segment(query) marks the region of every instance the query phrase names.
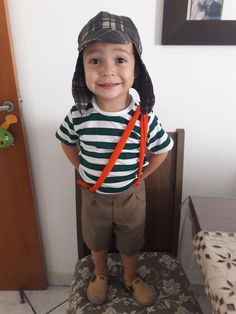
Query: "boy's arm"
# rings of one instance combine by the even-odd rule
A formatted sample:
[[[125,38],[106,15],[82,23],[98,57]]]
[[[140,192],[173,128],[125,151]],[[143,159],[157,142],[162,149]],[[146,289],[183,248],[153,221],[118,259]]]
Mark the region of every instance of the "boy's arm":
[[[80,150],[78,145],[74,145],[74,146],[67,145],[62,142],[61,141],[61,145],[64,152],[68,159],[78,172],[79,168],[79,160],[78,155]]]
[[[168,152],[160,154],[152,154],[150,153],[148,157],[149,163],[149,165],[144,168],[141,179],[145,179],[153,172],[158,168],[159,168],[162,163],[163,163],[166,158],[168,154]]]

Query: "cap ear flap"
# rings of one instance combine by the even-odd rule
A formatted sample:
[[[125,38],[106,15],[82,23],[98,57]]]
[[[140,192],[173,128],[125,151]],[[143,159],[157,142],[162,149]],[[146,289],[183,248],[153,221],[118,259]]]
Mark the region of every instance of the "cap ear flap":
[[[72,94],[75,102],[77,105],[81,113],[85,109],[86,105],[91,101],[92,95],[91,91],[87,88],[87,86],[85,82],[85,75],[83,63],[83,56],[82,52],[80,52],[78,57],[75,70],[72,81]]]
[[[137,62],[135,63],[134,76],[135,81],[138,77],[139,75],[139,68]]]
[[[135,79],[132,87],[137,91],[140,97],[141,112],[145,114],[151,112],[155,102],[155,95],[154,95],[152,82],[147,70],[140,57],[136,54],[136,60],[135,75]]]

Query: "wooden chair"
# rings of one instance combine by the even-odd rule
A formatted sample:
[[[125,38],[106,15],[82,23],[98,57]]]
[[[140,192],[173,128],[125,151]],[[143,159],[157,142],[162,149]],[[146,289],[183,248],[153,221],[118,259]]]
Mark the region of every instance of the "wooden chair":
[[[106,303],[100,306],[94,306],[89,303],[86,296],[86,291],[89,279],[92,273],[92,262],[89,251],[83,241],[81,231],[81,194],[80,187],[76,185],[77,234],[78,236],[78,250],[79,260],[76,265],[69,298],[67,314],[84,313],[97,313],[101,314],[116,313],[163,313],[167,314],[182,313],[197,314],[202,312],[191,290],[189,282],[176,255],[177,255],[181,200],[182,196],[183,160],[184,152],[184,129],[179,129],[174,132],[169,133],[173,139],[175,144],[162,166],[149,177],[146,181],[147,214],[146,227],[146,244],[144,250],[141,254],[138,269],[139,274],[146,281],[154,285],[157,291],[158,297],[156,301],[148,312],[134,301],[124,287],[122,283],[122,265],[118,254],[114,249],[114,244],[112,246],[108,261],[110,272],[111,283],[109,284],[108,299]]]

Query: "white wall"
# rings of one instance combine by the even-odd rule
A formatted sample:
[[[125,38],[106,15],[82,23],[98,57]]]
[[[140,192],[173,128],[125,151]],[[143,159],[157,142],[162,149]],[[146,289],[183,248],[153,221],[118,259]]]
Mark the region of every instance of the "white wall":
[[[144,48],[143,58],[153,80],[157,100],[156,111],[166,130],[184,128],[186,132],[183,199],[189,195],[236,196],[236,138],[235,134],[236,98],[235,84],[236,80],[236,46],[160,46],[163,0],[140,0],[137,5],[137,0],[98,0],[94,1],[82,0],[8,0],[8,2],[20,91],[23,101],[22,110],[28,137],[40,221],[49,279],[52,282],[66,282],[72,273],[77,256],[76,249],[75,202],[74,172],[60,150],[60,146],[54,135],[56,130],[73,103],[71,92],[71,81],[77,56],[77,37],[80,30],[87,21],[101,10],[132,17],[140,32]]]
[[[236,1],[232,0],[224,0],[223,2],[222,19],[223,20],[235,20],[236,12]]]

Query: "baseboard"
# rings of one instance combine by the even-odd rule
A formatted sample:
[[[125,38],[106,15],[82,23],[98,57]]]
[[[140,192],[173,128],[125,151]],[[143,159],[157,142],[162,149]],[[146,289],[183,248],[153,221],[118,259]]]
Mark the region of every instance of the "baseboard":
[[[72,281],[73,273],[55,272],[48,272],[47,275],[48,281],[48,285],[63,285],[70,286]]]

